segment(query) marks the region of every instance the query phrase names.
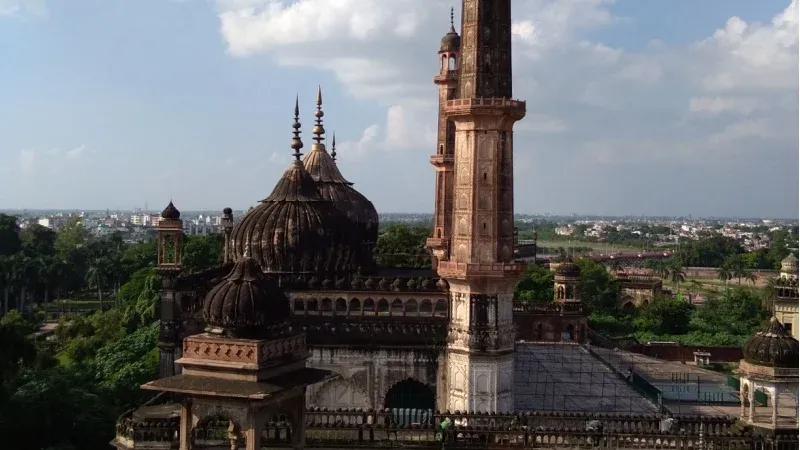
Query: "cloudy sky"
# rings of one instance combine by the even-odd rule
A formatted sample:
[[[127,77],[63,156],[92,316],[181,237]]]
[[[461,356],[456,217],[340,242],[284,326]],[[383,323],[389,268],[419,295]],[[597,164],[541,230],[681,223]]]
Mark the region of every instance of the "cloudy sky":
[[[295,93],[299,93],[304,130],[310,130],[317,84],[324,88],[327,131],[336,130],[341,171],[384,212],[430,212],[433,207],[434,174],[427,157],[435,150],[436,87],[431,80],[436,71],[439,39],[448,30],[449,0],[0,0],[0,208],[133,208],[148,203],[155,210],[172,198],[181,209],[245,208],[266,196],[289,163],[292,111]],[[671,215],[798,216],[798,0],[513,0],[515,97],[528,101],[528,115],[515,129],[516,212]]]

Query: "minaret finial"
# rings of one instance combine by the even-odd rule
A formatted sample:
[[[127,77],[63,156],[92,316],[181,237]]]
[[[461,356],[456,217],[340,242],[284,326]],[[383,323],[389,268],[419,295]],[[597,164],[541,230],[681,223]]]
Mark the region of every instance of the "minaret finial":
[[[336,162],[336,155],[337,157],[336,148],[336,141],[335,132],[334,130],[332,137],[332,144],[331,155],[334,162]]]
[[[451,30],[455,31],[454,24],[454,7],[451,6],[450,17]]]
[[[318,87],[317,97],[316,102],[317,107],[314,115],[316,119],[315,124],[312,130],[313,135],[314,135],[313,139],[316,143],[317,146],[321,145],[325,132],[322,119],[324,117],[324,113],[322,110],[322,96],[321,87]]]
[[[303,147],[303,143],[300,136],[301,134],[300,127],[301,129],[301,124],[299,118],[299,94],[296,98],[296,102],[294,112],[295,115],[294,120],[292,127],[294,129],[293,133],[294,135],[291,141],[291,147],[294,151],[293,155],[296,161],[300,161],[302,154],[300,151]]]

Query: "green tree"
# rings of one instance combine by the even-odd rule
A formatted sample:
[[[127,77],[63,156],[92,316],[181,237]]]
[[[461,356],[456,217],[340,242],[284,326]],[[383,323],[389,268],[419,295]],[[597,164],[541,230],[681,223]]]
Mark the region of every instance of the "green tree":
[[[31,257],[50,257],[55,255],[55,242],[57,237],[57,233],[51,229],[37,224],[33,224],[21,232],[21,251]]]
[[[182,262],[183,270],[187,273],[194,273],[209,269],[221,265],[223,260],[224,238],[222,234],[210,234],[201,236],[190,236],[185,238],[182,250]]]
[[[553,272],[541,265],[533,263],[528,265],[528,271],[526,277],[521,280],[515,287],[515,298],[522,301],[541,303],[552,303],[554,298],[553,286],[554,288],[554,277]]]
[[[375,260],[378,265],[384,267],[401,267],[430,268],[430,254],[425,246],[425,242],[431,231],[426,227],[418,226],[411,226],[404,224],[390,224],[381,231],[378,238],[375,251]]]
[[[0,214],[0,256],[6,256],[14,254],[21,250],[20,230],[16,218],[17,217],[4,214]]]
[[[616,311],[619,297],[619,287],[613,278],[608,272],[604,265],[589,259],[582,258],[575,261],[581,271],[581,301],[593,311],[604,312]]]
[[[639,310],[637,316],[634,321],[636,328],[640,331],[653,333],[658,335],[665,334],[684,334],[688,332],[692,311],[693,305],[668,296],[659,295],[651,302]]]

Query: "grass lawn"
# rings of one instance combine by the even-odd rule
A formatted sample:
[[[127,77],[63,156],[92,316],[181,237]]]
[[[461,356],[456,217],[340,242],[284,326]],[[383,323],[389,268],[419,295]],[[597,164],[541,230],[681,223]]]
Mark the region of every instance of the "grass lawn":
[[[623,245],[611,245],[607,243],[600,243],[586,242],[574,240],[573,241],[563,240],[545,241],[541,240],[537,242],[539,247],[545,247],[553,249],[560,247],[568,248],[569,246],[576,247],[590,247],[596,252],[623,251],[641,251],[640,247],[627,246]]]

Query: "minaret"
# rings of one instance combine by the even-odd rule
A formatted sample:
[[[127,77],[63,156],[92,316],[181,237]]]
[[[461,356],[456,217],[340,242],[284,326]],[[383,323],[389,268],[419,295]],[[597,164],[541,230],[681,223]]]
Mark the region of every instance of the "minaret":
[[[181,356],[181,338],[178,333],[179,328],[179,307],[176,288],[177,280],[182,270],[182,263],[181,259],[182,249],[183,227],[179,211],[170,199],[169,205],[162,211],[157,226],[157,272],[161,281],[160,329],[158,338],[159,356],[159,378],[175,375],[176,370],[175,361]]]
[[[513,286],[525,275],[526,265],[514,262],[513,125],[525,116],[525,102],[511,100],[511,0],[463,0],[462,37],[460,52],[458,99],[445,101],[444,115],[455,124],[454,167],[455,172],[453,227],[449,261],[439,261],[437,272],[449,285],[451,309],[448,343],[443,361],[443,382],[438,395],[440,409],[491,412],[509,412],[514,410],[513,385],[515,332],[512,315]]]
[[[453,162],[455,135],[455,127],[453,122],[447,118],[444,107],[447,101],[457,98],[458,82],[458,72],[461,40],[454,26],[454,13],[451,7],[450,20],[451,24],[449,32],[442,38],[439,54],[439,74],[434,78],[434,82],[439,88],[439,104],[437,146],[436,154],[430,157],[431,164],[435,167],[436,175],[434,221],[433,236],[427,240],[426,244],[432,253],[432,266],[435,271],[439,261],[449,260],[450,240],[452,231],[454,169]]]

